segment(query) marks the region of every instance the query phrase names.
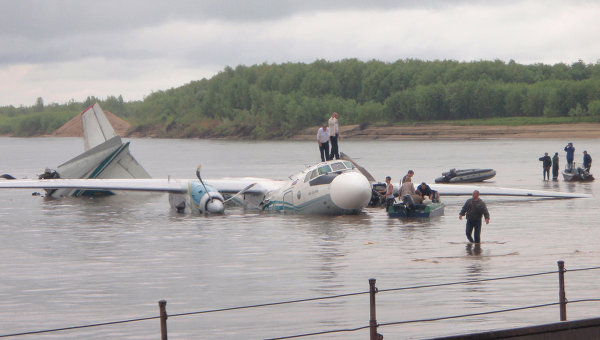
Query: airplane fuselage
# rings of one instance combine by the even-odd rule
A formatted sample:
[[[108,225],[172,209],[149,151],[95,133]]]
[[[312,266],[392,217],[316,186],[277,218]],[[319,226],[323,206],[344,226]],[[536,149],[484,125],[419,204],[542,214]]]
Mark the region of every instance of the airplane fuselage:
[[[326,214],[330,215],[357,214],[366,206],[371,198],[371,185],[365,176],[358,171],[350,161],[328,161],[319,163],[308,168],[297,175],[293,176],[278,189],[267,193],[259,207],[264,211],[307,214]]]

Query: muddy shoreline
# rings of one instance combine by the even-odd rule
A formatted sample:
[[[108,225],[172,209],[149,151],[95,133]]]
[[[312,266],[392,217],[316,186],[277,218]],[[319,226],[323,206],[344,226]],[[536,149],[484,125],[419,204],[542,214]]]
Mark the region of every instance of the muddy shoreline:
[[[515,126],[493,125],[465,125],[443,124],[423,124],[388,126],[369,126],[363,129],[358,125],[340,126],[341,138],[348,139],[381,140],[416,140],[433,139],[448,140],[513,138],[528,139],[563,139],[586,138],[600,138],[600,123],[574,123],[572,124],[552,124]],[[292,140],[308,140],[315,139],[318,126],[302,130],[300,134],[292,138]]]

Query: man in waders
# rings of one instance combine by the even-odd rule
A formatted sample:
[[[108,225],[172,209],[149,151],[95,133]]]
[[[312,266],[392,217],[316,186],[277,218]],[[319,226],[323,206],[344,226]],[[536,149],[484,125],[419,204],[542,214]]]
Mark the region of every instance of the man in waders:
[[[459,214],[459,219],[462,220],[462,217],[466,215],[466,236],[470,242],[478,244],[480,243],[480,235],[482,222],[481,220],[482,216],[485,217],[486,224],[489,224],[490,217],[486,205],[479,197],[479,190],[474,190],[472,196],[473,197],[466,201]],[[471,236],[474,230],[474,237]]]

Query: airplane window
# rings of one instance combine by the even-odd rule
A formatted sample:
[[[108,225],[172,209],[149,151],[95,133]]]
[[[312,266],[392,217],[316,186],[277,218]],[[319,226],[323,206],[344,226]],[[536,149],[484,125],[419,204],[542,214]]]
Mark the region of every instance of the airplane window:
[[[317,177],[317,170],[313,170],[311,173],[310,179],[314,179],[313,178]]]
[[[310,180],[311,178],[311,176],[312,172],[308,172],[305,178],[304,182],[306,182]]]
[[[351,162],[347,161],[343,163],[345,164],[347,168],[352,169],[356,168],[355,167]]]
[[[337,163],[330,164],[334,172],[335,171],[345,170],[346,168],[342,162],[339,162]]]
[[[318,168],[318,171],[319,175],[326,174],[332,171],[330,166],[329,165],[325,165]]]

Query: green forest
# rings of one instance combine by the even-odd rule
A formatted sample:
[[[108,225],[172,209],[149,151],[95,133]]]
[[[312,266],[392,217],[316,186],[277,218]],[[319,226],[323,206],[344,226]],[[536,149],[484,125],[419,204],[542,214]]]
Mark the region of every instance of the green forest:
[[[89,97],[82,102],[54,103],[46,105],[40,96],[31,107],[0,106],[0,135],[32,136],[50,133],[90,105],[98,101],[102,108],[123,118],[133,125],[132,131],[141,136],[150,131],[161,137],[221,137],[258,139],[290,137],[305,128],[318,125],[327,119],[333,111],[340,112],[340,124],[359,124],[363,127],[373,124],[404,124],[408,123],[474,120],[489,122],[567,122],[600,120],[600,63],[589,64],[579,61],[569,65],[562,63],[551,65],[541,64],[525,65],[497,60],[465,62],[446,60],[442,61],[400,60],[393,62],[346,60],[331,62],[320,59],[310,64],[302,63],[267,64],[248,66],[227,67],[212,78],[193,81],[180,87],[151,93],[140,101],[124,102],[122,96],[110,96],[104,99]]]

